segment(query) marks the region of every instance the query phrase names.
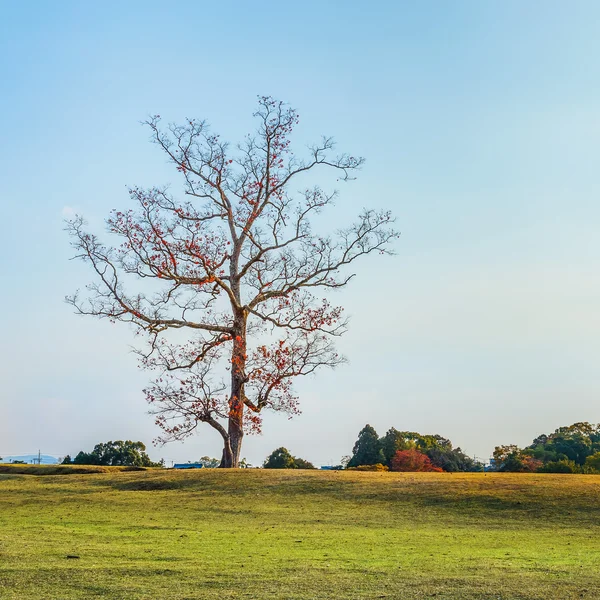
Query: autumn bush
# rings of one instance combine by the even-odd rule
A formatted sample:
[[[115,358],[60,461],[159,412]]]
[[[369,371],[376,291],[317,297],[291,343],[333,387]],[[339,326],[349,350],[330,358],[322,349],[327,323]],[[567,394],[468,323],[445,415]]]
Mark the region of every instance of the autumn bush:
[[[361,465],[354,467],[348,467],[347,470],[356,471],[389,471],[389,468],[387,466],[380,463],[369,465]]]
[[[391,461],[391,470],[398,472],[443,472],[443,469],[434,465],[426,454],[420,452],[414,448],[410,448],[406,450],[400,450],[395,453]]]

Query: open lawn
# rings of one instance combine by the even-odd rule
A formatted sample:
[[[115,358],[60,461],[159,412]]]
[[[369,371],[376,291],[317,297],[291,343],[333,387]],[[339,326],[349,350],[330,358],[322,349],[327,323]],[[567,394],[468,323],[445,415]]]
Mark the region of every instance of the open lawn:
[[[503,599],[600,598],[600,476],[501,474],[415,474],[246,470],[107,472],[42,476],[15,474],[19,469],[4,469],[0,476],[0,599],[94,598],[133,599],[259,598],[282,599],[323,599],[370,598]]]

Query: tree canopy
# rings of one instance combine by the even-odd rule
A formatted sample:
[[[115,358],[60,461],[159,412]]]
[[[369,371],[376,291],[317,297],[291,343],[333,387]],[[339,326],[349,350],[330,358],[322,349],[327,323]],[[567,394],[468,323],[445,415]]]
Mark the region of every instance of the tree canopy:
[[[386,462],[377,433],[371,425],[367,424],[359,433],[358,438],[354,445],[352,455],[348,463],[348,467],[355,467],[363,465],[370,465]]]

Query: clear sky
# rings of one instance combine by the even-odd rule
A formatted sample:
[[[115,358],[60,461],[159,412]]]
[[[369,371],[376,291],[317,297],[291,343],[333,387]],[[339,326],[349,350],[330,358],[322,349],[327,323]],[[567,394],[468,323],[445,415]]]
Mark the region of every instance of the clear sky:
[[[488,457],[497,443],[528,444],[536,435],[579,420],[600,421],[600,235],[598,144],[600,135],[600,4],[595,1],[519,1],[243,2],[61,1],[0,2],[0,198],[3,221],[1,238],[0,453],[73,453],[110,439],[140,439],[148,444],[158,434],[140,391],[147,380],[128,349],[134,338],[127,328],[76,316],[62,298],[92,279],[86,266],[68,260],[71,252],[61,219],[76,209],[100,232],[110,208],[128,208],[127,185],[160,185],[177,179],[138,121],[158,112],[168,121],[206,117],[223,137],[235,141],[251,129],[256,94],[272,95],[293,104],[302,116],[296,139],[300,145],[323,134],[334,135],[340,148],[368,159],[357,181],[346,185],[331,222],[342,226],[364,205],[393,209],[402,233],[396,257],[367,260],[357,267],[357,279],[338,297],[352,317],[351,329],[339,344],[351,364],[300,383],[303,414],[291,421],[277,415],[266,417],[263,436],[246,439],[243,455],[256,464],[278,445],[317,463],[335,462],[350,452],[357,433],[368,421],[382,434],[390,427],[444,435],[471,454]],[[220,453],[220,438],[210,430],[184,443],[149,450],[154,459],[186,460]]]

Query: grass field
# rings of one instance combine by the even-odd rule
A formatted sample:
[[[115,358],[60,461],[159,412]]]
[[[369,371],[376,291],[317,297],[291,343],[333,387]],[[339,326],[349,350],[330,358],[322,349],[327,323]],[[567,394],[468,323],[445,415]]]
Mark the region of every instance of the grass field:
[[[0,599],[94,598],[135,599],[257,598],[290,599],[400,598],[405,599],[507,599],[600,598],[600,476],[501,474],[413,474],[244,470],[109,472],[43,476],[15,474],[15,469],[0,474]]]

